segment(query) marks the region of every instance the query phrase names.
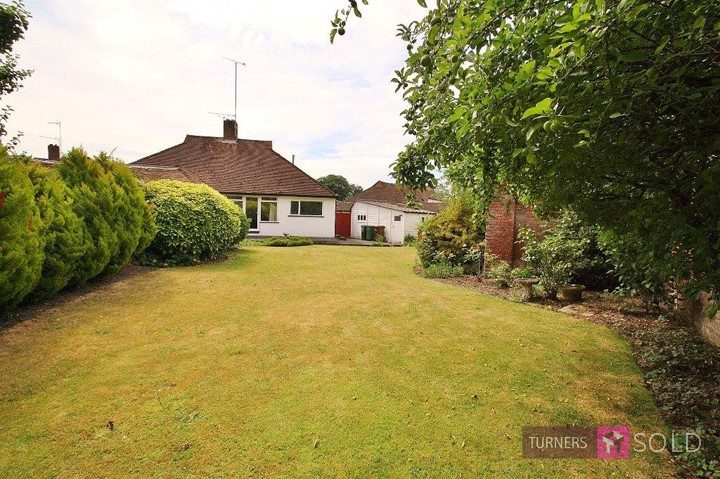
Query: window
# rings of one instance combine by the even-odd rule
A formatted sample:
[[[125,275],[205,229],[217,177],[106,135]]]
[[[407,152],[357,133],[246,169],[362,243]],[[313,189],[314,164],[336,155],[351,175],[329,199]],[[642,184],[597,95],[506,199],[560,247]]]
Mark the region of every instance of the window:
[[[402,215],[395,215],[394,217],[394,221],[398,222],[402,220]]]
[[[358,215],[357,218],[358,221],[366,221],[367,219],[366,215]]]
[[[290,213],[291,215],[310,216],[322,216],[322,207],[323,203],[320,201],[291,201],[291,208]]]
[[[242,197],[238,198],[231,198],[232,201],[240,207],[243,211],[244,213],[244,201]]]
[[[277,222],[277,198],[263,197],[261,200],[261,205],[260,222]]]
[[[258,230],[258,197],[245,197],[244,201],[245,205],[245,213],[250,223],[250,230]]]

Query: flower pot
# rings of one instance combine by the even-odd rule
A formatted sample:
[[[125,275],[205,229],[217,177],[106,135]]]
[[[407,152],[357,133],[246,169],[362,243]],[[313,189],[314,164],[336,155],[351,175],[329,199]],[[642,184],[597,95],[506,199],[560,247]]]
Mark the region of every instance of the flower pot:
[[[572,302],[578,302],[582,300],[582,293],[586,287],[584,285],[574,284],[568,284],[570,285],[561,286],[558,291],[558,297],[561,301]]]

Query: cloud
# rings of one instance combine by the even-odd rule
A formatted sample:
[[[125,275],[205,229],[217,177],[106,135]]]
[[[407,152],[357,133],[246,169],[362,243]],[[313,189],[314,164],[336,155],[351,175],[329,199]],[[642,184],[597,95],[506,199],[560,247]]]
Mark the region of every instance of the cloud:
[[[275,149],[288,158],[295,153],[298,165],[314,177],[336,173],[364,186],[388,177],[390,164],[408,140],[402,133],[402,101],[390,81],[393,71],[402,66],[406,54],[405,45],[395,37],[396,24],[419,18],[425,13],[414,1],[373,2],[363,10],[363,20],[353,18],[346,35],[329,44],[329,21],[337,8],[344,6],[344,0],[315,0],[306,2],[233,0],[189,1],[70,0],[62,3],[28,2],[32,17],[28,34],[17,47],[23,67],[36,70],[23,89],[6,99],[16,109],[9,123],[9,130],[26,132],[20,147],[36,156],[46,156],[47,136],[56,136],[56,127],[46,122],[59,119],[63,126],[63,149],[80,144],[92,152],[111,149],[123,161],[131,161],[181,142],[186,134],[221,135],[221,119],[208,112],[233,113],[233,65],[222,57],[233,57],[248,64],[238,70],[238,117],[241,137],[273,140]]]

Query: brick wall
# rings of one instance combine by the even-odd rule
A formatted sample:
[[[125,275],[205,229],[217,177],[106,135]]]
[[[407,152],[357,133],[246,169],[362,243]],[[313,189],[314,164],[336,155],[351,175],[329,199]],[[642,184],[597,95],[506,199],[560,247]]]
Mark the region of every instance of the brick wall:
[[[518,242],[518,234],[521,229],[531,229],[541,233],[546,227],[535,215],[532,208],[523,205],[510,195],[501,193],[489,206],[485,240],[486,252],[493,254],[513,267],[517,267],[522,265],[523,248],[521,242]]]

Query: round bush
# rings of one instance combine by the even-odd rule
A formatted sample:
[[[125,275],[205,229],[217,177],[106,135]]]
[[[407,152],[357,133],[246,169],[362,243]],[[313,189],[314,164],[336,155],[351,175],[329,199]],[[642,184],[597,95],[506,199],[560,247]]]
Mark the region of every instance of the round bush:
[[[40,279],[44,256],[44,243],[42,233],[43,225],[34,197],[34,191],[26,166],[10,158],[6,150],[0,147],[0,309],[16,305],[34,289]]]
[[[213,189],[206,185],[169,180],[150,181],[144,185],[146,199],[153,206],[156,217],[157,234],[143,256],[144,263],[190,264],[217,256],[244,239],[249,229],[249,222],[240,208],[234,203]]]

